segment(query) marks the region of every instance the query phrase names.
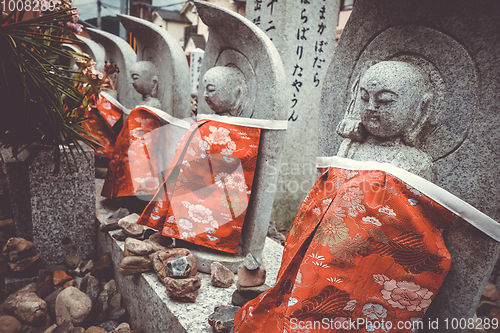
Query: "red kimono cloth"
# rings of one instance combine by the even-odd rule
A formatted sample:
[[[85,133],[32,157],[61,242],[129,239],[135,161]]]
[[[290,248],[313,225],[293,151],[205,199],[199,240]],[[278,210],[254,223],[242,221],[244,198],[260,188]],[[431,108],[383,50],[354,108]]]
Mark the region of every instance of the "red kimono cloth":
[[[412,332],[411,323],[421,319],[438,291],[450,267],[451,258],[442,238],[441,230],[451,222],[455,215],[432,199],[400,179],[384,171],[347,169],[330,166],[319,178],[301,205],[286,241],[282,263],[275,286],[244,305],[236,314],[234,332],[399,332]]]
[[[158,175],[157,151],[161,149],[159,141],[159,136],[154,134],[154,130],[160,128],[162,125],[159,118],[156,114],[145,107],[137,107],[131,111],[116,141],[114,154],[109,164],[105,182],[102,190],[101,195],[108,198],[112,198],[128,196],[137,196],[154,195],[158,189],[160,176]]]
[[[116,122],[122,117],[123,111],[123,106],[107,94],[100,94],[99,98],[97,102],[96,108],[87,109],[84,115],[90,119],[86,122],[85,129],[91,134],[92,134],[103,147],[95,151],[95,155],[96,155],[112,159],[117,136],[112,129]]]
[[[250,198],[258,151],[260,136],[260,128],[244,126],[245,121],[252,121],[245,118],[221,117],[214,116],[212,120],[200,120],[193,124],[180,141],[175,155],[165,176],[164,181],[157,194],[143,212],[138,223],[162,231],[163,235],[185,240],[189,242],[229,253],[237,252],[248,203]]]

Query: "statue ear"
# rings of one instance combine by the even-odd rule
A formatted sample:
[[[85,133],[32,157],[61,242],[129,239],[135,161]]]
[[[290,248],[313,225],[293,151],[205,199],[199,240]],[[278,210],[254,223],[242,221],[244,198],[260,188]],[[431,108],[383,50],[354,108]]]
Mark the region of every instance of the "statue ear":
[[[151,93],[151,96],[156,98],[157,97],[158,89],[158,76],[156,75],[155,74],[152,78],[152,83],[153,81],[154,85],[153,89]]]
[[[417,139],[429,117],[428,107],[430,102],[434,97],[432,93],[428,92],[423,95],[416,110],[415,119],[405,132],[403,136],[403,139],[406,145],[411,146],[415,146]]]
[[[356,107],[356,102],[359,91],[359,86],[360,76],[358,76],[351,90],[351,98],[350,102],[343,119],[337,126],[336,131],[340,136],[344,138],[348,138],[355,141],[362,142],[366,141],[367,134],[365,129],[361,122],[359,111]]]

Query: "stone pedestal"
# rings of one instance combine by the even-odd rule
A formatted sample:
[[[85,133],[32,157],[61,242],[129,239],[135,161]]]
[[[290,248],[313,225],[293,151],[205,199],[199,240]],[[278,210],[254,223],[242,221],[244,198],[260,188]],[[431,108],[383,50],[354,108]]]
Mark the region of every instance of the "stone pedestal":
[[[95,227],[94,184],[95,175],[93,150],[86,148],[87,159],[81,152],[75,152],[76,161],[71,161],[71,170],[63,156],[61,159],[61,166],[58,174],[54,175],[53,150],[42,150],[29,156],[23,156],[18,160],[8,157],[8,151],[2,152],[9,182],[9,189],[13,214],[18,236],[33,241],[45,264],[54,264],[62,262],[67,255],[74,255],[83,258],[90,258],[95,255],[96,241]]]

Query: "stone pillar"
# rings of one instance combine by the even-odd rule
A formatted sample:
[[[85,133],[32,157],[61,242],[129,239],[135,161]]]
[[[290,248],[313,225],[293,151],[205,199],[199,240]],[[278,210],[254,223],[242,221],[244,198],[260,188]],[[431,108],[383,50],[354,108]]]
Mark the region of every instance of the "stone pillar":
[[[335,48],[335,39],[330,37],[336,34],[339,6],[339,0],[264,0],[248,0],[246,10],[247,18],[254,23],[268,35],[275,45],[282,59],[286,75],[286,94],[288,102],[287,108],[289,125],[287,131],[281,166],[278,180],[271,219],[275,221],[279,228],[290,228],[299,206],[317,178],[315,163],[317,155],[319,102],[324,78]]]

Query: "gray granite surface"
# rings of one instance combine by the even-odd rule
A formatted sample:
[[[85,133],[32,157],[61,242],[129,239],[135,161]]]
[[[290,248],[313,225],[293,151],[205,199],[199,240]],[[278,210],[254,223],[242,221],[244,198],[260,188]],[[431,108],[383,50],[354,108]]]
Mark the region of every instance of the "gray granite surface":
[[[248,0],[246,4],[246,17],[266,33],[278,50],[284,65],[286,88],[286,108],[288,124],[281,166],[275,172],[279,174],[271,219],[277,223],[278,228],[290,228],[300,205],[317,178],[315,164],[317,153],[319,111],[321,92],[327,69],[334,52],[335,42],[333,37],[336,33],[339,4],[339,0],[311,1],[297,1],[287,0],[274,2],[270,5],[259,0]]]
[[[96,252],[95,197],[95,188],[94,181],[95,177],[94,158],[93,150],[86,146],[85,151],[87,158],[81,152],[75,152],[76,163],[72,164],[71,171],[63,156],[61,162],[61,171],[56,175],[52,174],[54,170],[53,159],[53,151],[43,150],[35,156],[29,167],[29,175],[33,236],[33,241],[37,250],[41,255],[42,261],[46,264],[62,263],[67,255],[73,255],[84,259],[93,257]]]

